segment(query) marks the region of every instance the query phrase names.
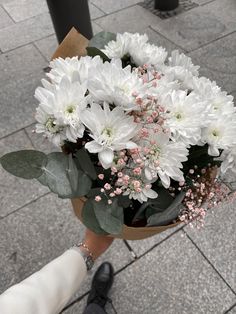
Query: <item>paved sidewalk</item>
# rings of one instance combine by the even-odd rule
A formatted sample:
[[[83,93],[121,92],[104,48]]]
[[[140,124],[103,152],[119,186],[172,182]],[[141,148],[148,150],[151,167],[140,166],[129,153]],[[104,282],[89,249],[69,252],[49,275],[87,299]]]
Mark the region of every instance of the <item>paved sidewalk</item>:
[[[236,313],[236,226],[235,203],[216,209],[208,215],[205,228],[199,231],[181,227],[142,241],[130,241],[130,246],[139,258],[134,261],[132,255],[123,242],[117,240],[97,264],[105,259],[112,262],[117,273],[111,296],[118,314],[217,314]],[[195,63],[201,65],[201,74],[213,79],[228,92],[236,96],[236,0],[191,0],[192,8],[171,18],[161,19],[139,5],[140,0],[91,0],[90,7],[94,32],[103,30],[115,32],[125,31],[147,33],[153,43],[164,46],[169,50],[180,49],[192,57]],[[34,112],[37,104],[33,97],[35,88],[39,85],[51,55],[57,44],[45,0],[0,0],[0,155],[15,150],[26,148],[37,148],[47,152],[55,149],[31,132],[34,126]],[[13,284],[26,277],[63,252],[82,236],[84,228],[75,217],[68,201],[57,198],[36,182],[19,180],[0,169],[0,293]],[[89,290],[92,273],[63,314],[81,314],[86,300],[85,295]],[[113,313],[109,307],[108,313]]]

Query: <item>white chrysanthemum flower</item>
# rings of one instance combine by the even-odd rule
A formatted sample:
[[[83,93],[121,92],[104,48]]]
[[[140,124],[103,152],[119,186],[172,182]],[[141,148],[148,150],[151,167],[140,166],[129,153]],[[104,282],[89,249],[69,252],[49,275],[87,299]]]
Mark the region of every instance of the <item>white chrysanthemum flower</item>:
[[[195,94],[199,95],[200,98],[204,100],[207,98],[211,97],[212,93],[214,93],[220,90],[215,81],[212,81],[205,77],[193,77],[192,81],[191,82],[191,88],[190,88]]]
[[[220,115],[219,115],[217,119],[213,120],[208,126],[202,130],[202,139],[201,139],[204,144],[207,143],[209,146],[208,150],[208,154],[212,156],[219,156],[220,152],[219,149],[224,149],[229,150],[232,146],[236,145],[236,114],[228,116]]]
[[[138,192],[133,189],[126,189],[126,191],[122,194],[124,195],[128,195],[130,200],[131,199],[138,200],[140,203],[147,202],[148,198],[153,199],[157,198],[158,196],[158,195],[155,191],[151,189],[152,185],[149,183],[150,184],[146,184],[145,187],[142,187],[140,192]]]
[[[184,181],[183,173],[180,169],[182,168],[182,162],[187,160],[188,151],[184,144],[180,143],[175,143],[169,139],[168,135],[161,132],[157,133],[152,132],[149,136],[148,140],[142,140],[138,143],[141,147],[145,147],[148,149],[144,156],[146,158],[144,163],[145,165],[145,175],[148,180],[152,181],[154,178],[159,176],[164,187],[167,188],[170,186],[170,178],[177,181]]]
[[[179,89],[186,90],[191,90],[193,84],[192,82],[194,78],[193,74],[188,70],[181,66],[177,66],[173,67],[167,67],[163,68],[163,72],[165,76],[170,76],[171,79],[172,77],[172,81],[177,81],[179,84]]]
[[[182,142],[186,145],[196,145],[201,138],[201,127],[206,125],[210,120],[208,113],[209,108],[208,108],[206,103],[199,101],[197,97],[193,94],[187,95],[187,93],[183,91],[174,91],[170,93],[165,95],[164,94],[161,100],[161,104],[165,107],[166,111],[166,116],[165,125],[170,131],[172,140],[178,142]]]
[[[134,46],[136,49],[148,41],[148,38],[146,34],[142,35],[141,35],[137,33],[134,34],[126,32],[122,34],[118,33],[116,39],[109,42],[102,51],[110,58],[123,58],[126,54],[130,55],[130,51],[132,48],[132,51]]]
[[[61,146],[64,140],[66,140],[65,127],[66,126],[60,125],[58,124],[53,114],[46,113],[40,106],[36,109],[36,113],[35,117],[37,122],[35,131],[37,132],[35,133],[43,133],[44,136],[51,142],[56,146],[59,147]]]
[[[100,102],[105,101],[111,104],[115,104],[117,106],[121,106],[125,110],[129,111],[137,108],[135,101],[134,92],[138,94],[142,92],[143,93],[147,87],[144,86],[142,79],[138,77],[137,73],[133,72],[130,66],[126,66],[123,70],[121,60],[117,59],[113,59],[110,64],[108,61],[96,68],[96,74],[89,80],[88,87],[90,93],[96,102]]]
[[[65,76],[72,82],[79,81],[81,84],[88,80],[89,72],[94,73],[97,66],[103,63],[103,62],[99,55],[94,57],[94,58],[87,56],[83,57],[71,57],[73,58],[68,57],[64,59],[62,58],[57,58],[50,62],[50,66],[51,70],[47,75],[50,79],[53,84],[59,84],[62,78]]]
[[[181,53],[177,50],[175,50],[171,52],[171,56],[168,59],[168,65],[171,67],[181,67],[190,72],[195,76],[198,76],[198,71],[200,67],[193,64],[191,58],[182,53]]]
[[[228,96],[226,92],[219,90],[217,90],[212,93],[211,97],[208,97],[208,102],[209,102],[211,106],[211,110],[213,114],[217,114],[224,115],[228,116],[236,112],[236,109],[233,102],[233,96],[229,95]]]
[[[192,92],[202,100],[208,102],[211,107],[211,113],[214,114],[230,115],[234,113],[236,109],[234,106],[233,100],[233,96],[229,95],[227,95],[227,92],[221,90],[215,83],[204,77],[202,77],[198,78],[194,77],[191,83],[192,83]]]
[[[162,66],[164,63],[168,54],[165,48],[161,47],[159,47],[153,44],[145,43],[137,49],[137,45],[133,46],[130,50],[131,59],[137,66],[141,66],[145,64],[151,64],[155,66]]]
[[[53,139],[53,142],[58,146],[62,144],[63,140],[68,140],[72,142],[76,142],[78,138],[83,138],[83,133],[85,128],[80,119],[80,115],[87,105],[87,97],[85,96],[87,89],[86,84],[82,85],[78,82],[71,83],[67,77],[63,77],[57,88],[49,90],[45,88],[40,87],[36,89],[35,96],[40,103],[37,110],[36,119],[39,123],[36,128],[37,132],[41,131],[41,132],[45,131],[46,135],[49,139]],[[48,136],[51,132],[54,136]],[[61,139],[59,139],[61,133]]]
[[[86,143],[85,148],[91,153],[98,153],[99,160],[104,168],[107,169],[111,167],[114,157],[114,151],[118,151],[124,149],[132,149],[137,147],[137,144],[132,141],[132,139],[138,132],[140,128],[138,124],[134,122],[133,117],[125,114],[121,108],[117,107],[111,111],[108,104],[104,102],[103,108],[98,104],[92,103],[90,109],[86,109],[82,114],[81,119],[84,124],[91,132],[90,136],[93,138],[93,141]]]

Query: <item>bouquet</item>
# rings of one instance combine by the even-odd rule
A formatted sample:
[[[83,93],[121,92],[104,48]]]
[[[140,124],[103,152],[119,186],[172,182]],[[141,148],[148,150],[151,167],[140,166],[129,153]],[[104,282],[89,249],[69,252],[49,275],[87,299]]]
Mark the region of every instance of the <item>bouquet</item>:
[[[207,210],[233,195],[228,183],[233,181],[236,171],[236,114],[232,96],[223,91],[215,83],[204,77],[199,77],[199,66],[194,65],[189,57],[177,51],[173,51],[169,56],[165,49],[149,43],[147,35],[126,33],[120,34],[101,32],[91,40],[87,49],[87,56],[80,57],[57,58],[50,62],[50,70],[42,81],[42,87],[36,89],[35,96],[39,103],[36,113],[36,132],[41,134],[57,146],[62,148],[62,152],[53,152],[47,155],[40,151],[26,150],[7,154],[0,159],[2,166],[14,175],[27,179],[34,178],[62,198],[76,199],[83,197],[84,203],[81,214],[83,222],[87,227],[97,233],[119,235],[124,225],[134,227],[168,226],[180,222],[202,225]]]

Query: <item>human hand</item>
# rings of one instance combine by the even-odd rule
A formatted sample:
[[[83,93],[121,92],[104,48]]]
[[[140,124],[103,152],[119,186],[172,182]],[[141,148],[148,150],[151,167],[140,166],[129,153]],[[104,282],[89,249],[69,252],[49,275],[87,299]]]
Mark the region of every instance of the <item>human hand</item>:
[[[106,251],[111,244],[113,242],[114,238],[102,235],[99,235],[95,233],[88,229],[86,229],[85,236],[83,242],[89,249],[90,251],[93,255],[93,259],[95,260]]]

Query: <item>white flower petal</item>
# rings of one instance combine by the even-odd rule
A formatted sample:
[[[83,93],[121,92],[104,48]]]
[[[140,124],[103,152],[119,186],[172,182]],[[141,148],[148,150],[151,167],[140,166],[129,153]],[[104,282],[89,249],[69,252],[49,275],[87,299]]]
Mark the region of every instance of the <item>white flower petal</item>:
[[[111,167],[114,157],[114,154],[112,150],[110,149],[105,149],[101,151],[98,154],[99,161],[100,161],[104,169],[107,169]]]

